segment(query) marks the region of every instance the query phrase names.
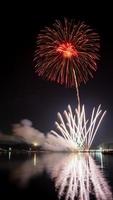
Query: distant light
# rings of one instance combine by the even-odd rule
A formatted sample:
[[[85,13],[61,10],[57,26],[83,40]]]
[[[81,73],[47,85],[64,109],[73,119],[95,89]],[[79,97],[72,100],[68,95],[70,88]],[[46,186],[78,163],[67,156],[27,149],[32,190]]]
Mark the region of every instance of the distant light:
[[[39,145],[37,144],[39,143],[35,142],[34,141],[33,146],[37,147]]]
[[[101,152],[103,150],[101,146],[99,149]]]

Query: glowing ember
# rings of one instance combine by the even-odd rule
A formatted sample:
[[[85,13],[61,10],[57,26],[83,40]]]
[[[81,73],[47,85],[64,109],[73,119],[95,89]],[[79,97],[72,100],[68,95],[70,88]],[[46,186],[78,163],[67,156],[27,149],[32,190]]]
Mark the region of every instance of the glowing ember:
[[[67,42],[68,43],[64,43],[58,46],[60,47],[57,48],[57,52],[61,53],[65,58],[71,58],[73,56],[78,56],[78,52],[77,51],[72,44]]]

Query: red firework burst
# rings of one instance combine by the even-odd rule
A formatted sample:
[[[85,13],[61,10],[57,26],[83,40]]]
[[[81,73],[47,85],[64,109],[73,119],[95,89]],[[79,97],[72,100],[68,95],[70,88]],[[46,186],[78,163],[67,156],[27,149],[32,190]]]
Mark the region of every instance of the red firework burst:
[[[52,81],[56,81],[61,84],[65,84],[68,87],[74,87],[75,85],[75,78],[73,72],[74,69],[75,73],[78,84],[80,84],[82,81],[86,83],[87,79],[88,81],[89,76],[93,77],[93,71],[96,71],[97,67],[96,62],[98,59],[98,53],[100,45],[99,44],[99,36],[97,33],[93,32],[93,30],[83,22],[74,25],[74,21],[69,21],[65,19],[63,20],[65,21],[61,22],[56,20],[52,27],[45,27],[45,29],[41,31],[37,38],[37,49],[36,49],[34,61],[35,61],[35,70],[38,75],[43,77],[44,78]]]

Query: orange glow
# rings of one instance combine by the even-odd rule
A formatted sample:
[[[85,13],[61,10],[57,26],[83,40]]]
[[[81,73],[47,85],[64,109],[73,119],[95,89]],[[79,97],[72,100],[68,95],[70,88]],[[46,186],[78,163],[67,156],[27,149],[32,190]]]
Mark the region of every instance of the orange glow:
[[[77,51],[72,44],[67,42],[68,43],[64,43],[60,44],[58,48],[57,47],[57,52],[62,53],[65,58],[71,58],[73,56],[78,56],[78,52]]]

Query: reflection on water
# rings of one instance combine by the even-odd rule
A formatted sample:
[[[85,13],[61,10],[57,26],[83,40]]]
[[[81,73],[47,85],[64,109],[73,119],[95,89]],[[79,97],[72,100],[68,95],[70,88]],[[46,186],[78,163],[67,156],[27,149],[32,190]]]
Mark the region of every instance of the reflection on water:
[[[33,163],[35,167],[37,163],[37,157],[36,153],[34,153],[34,157],[33,160],[34,162]]]
[[[57,167],[57,172],[53,170],[52,174],[52,178],[56,179],[55,180],[55,186],[58,190],[59,198],[61,198],[65,192],[65,199],[67,200],[69,199],[74,200],[75,196],[79,198],[77,199],[84,200],[89,200],[90,198],[90,194],[93,193],[93,194],[98,200],[102,199],[103,200],[112,199],[112,196],[108,185],[106,181],[101,172],[95,163],[91,156],[87,155],[81,156],[83,155],[76,155],[78,156],[73,155],[69,155],[65,160],[64,163],[60,163],[62,164]]]
[[[70,153],[72,154],[64,153],[55,153],[49,154],[45,153],[38,157],[35,153],[33,157],[31,160],[29,160],[25,161],[25,162],[15,169],[11,175],[12,178],[13,176],[13,180],[18,180],[19,184],[23,185],[27,184],[32,177],[37,176],[46,171],[47,173],[54,182],[56,190],[57,190],[59,200],[62,196],[65,200],[72,200],[76,199],[83,200],[88,200],[92,197],[91,196],[98,200],[111,200],[112,198],[112,194],[110,190],[110,188],[102,172],[99,167],[95,162],[93,158],[88,154],[78,154]],[[99,154],[100,160],[100,167],[103,168],[102,154]]]
[[[103,156],[102,152],[98,152],[97,151],[96,156],[100,162],[100,168],[103,169],[104,167],[103,160]]]
[[[9,150],[8,157],[9,161],[11,158],[11,152]]]
[[[23,163],[18,167],[16,167],[15,171],[14,169],[10,176],[13,181],[15,180],[20,186],[25,186],[29,181],[32,177],[37,176],[43,172],[43,167],[44,167],[42,163],[38,161],[40,160],[38,158],[35,152],[34,155],[32,158],[33,159],[28,160]]]
[[[101,167],[103,170],[103,154],[101,152],[100,155]]]

